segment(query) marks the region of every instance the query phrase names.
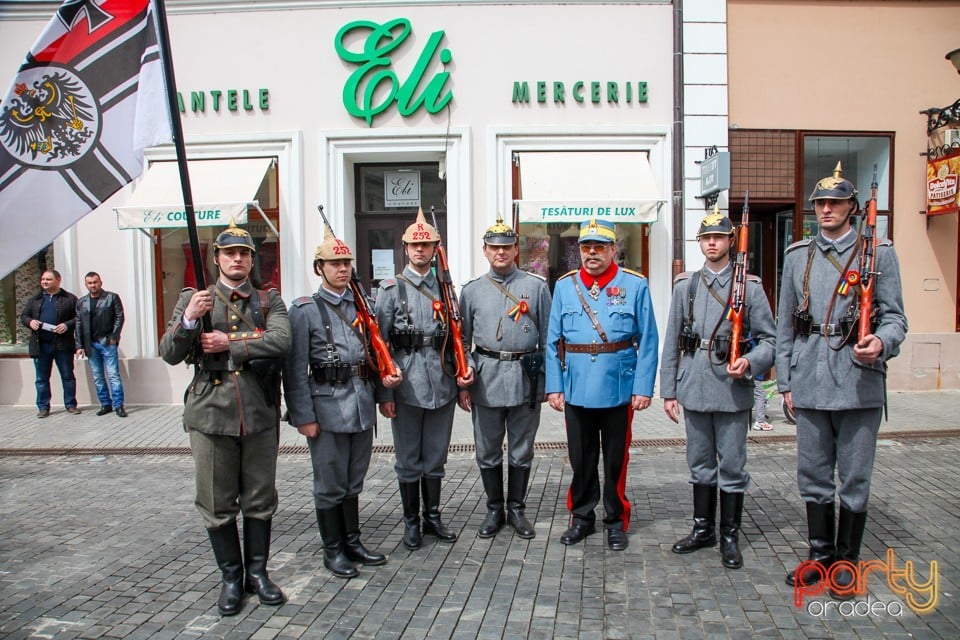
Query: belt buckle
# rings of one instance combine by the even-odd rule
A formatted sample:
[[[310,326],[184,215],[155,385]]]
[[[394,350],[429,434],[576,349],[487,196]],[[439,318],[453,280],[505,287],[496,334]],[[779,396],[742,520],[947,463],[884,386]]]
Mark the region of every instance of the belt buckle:
[[[509,352],[505,352],[502,351],[498,352],[498,359],[501,361],[510,361],[513,359],[512,356],[513,354]]]
[[[592,342],[588,347],[588,352],[591,356],[595,356],[600,353],[601,343]]]
[[[834,325],[827,323],[821,325],[821,331],[822,335],[829,337],[834,335]]]

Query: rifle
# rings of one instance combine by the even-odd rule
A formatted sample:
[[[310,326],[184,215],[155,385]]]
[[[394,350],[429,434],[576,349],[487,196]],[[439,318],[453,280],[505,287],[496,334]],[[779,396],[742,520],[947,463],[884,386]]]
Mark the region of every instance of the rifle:
[[[374,350],[369,364],[384,377],[397,375],[399,370],[390,353],[389,347],[381,335],[376,317],[371,311],[372,304],[362,286],[355,264],[352,269],[351,279],[349,287],[353,294],[358,317],[369,338],[369,348]],[[337,237],[324,212],[323,204],[317,206],[326,228],[332,236]],[[366,350],[368,345],[364,344]]]
[[[440,291],[442,303],[446,310],[448,330],[444,340],[444,351],[448,341],[453,340],[453,352],[456,377],[466,377],[469,368],[462,339],[462,316],[452,279],[444,246],[441,238],[437,246],[437,259],[440,278]],[[430,210],[433,225],[440,237],[435,214],[435,207],[431,206]],[[441,366],[443,362],[441,358]]]
[[[737,252],[733,269],[731,298],[729,303],[730,311],[728,316],[731,321],[731,329],[729,353],[729,362],[731,366],[741,355],[741,346],[740,342],[743,330],[743,318],[745,306],[747,273],[748,269],[749,211],[749,191],[746,191],[742,213],[741,224],[737,232]]]
[[[862,342],[866,335],[873,333],[871,325],[874,311],[873,296],[877,277],[881,275],[876,269],[876,254],[877,238],[876,234],[877,200],[878,185],[877,178],[878,164],[874,163],[870,198],[867,204],[867,211],[862,232],[861,240],[859,281],[860,285],[860,296],[858,326],[858,342]]]

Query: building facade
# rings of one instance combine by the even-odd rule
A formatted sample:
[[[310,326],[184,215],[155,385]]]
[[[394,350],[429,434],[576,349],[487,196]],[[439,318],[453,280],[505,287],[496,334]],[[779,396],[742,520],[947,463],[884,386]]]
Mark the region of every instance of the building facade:
[[[949,20],[933,8],[960,16],[955,2],[758,3],[715,0],[562,3],[423,0],[408,2],[166,0],[169,31],[207,279],[216,277],[206,245],[232,216],[249,229],[259,246],[255,272],[263,286],[276,286],[288,302],[317,288],[310,261],[324,234],[318,204],[356,253],[359,275],[372,290],[404,263],[400,236],[420,208],[437,216],[458,285],[486,269],[479,238],[498,215],[520,226],[521,266],[552,281],[577,264],[575,225],[594,214],[616,221],[622,241],[619,262],[648,274],[658,322],[665,322],[674,272],[701,266],[695,233],[708,200],[701,197],[701,161],[713,148],[731,154],[731,189],[719,192],[719,205],[737,217],[743,191],[749,187],[757,227],[754,257],[774,298],[778,260],[789,241],[804,232],[807,183],[826,173],[822,165],[806,166],[802,151],[818,142],[825,154],[859,148],[858,177],[874,156],[888,157],[883,218],[902,258],[911,336],[890,374],[890,388],[957,388],[956,354],[957,216],[920,217],[925,137],[920,108],[949,104],[957,87],[937,42],[949,42]],[[162,364],[156,347],[181,287],[194,285],[196,265],[188,248],[172,145],[149,150],[147,174],[78,223],[4,282],[0,314],[1,404],[33,403],[33,367],[16,327],[20,301],[38,290],[39,269],[54,265],[64,276],[64,288],[82,295],[85,272],[95,270],[124,300],[128,317],[120,348],[128,403],[178,403],[191,372]],[[26,51],[56,10],[55,2],[8,2],[0,7],[0,77],[12,78]],[[880,44],[909,39],[903,23],[941,31],[941,37],[897,47]],[[94,397],[85,368],[78,368],[80,402]],[[825,32],[830,35],[831,51],[811,45]],[[843,85],[821,82],[826,67]],[[865,37],[842,38],[851,29]]]

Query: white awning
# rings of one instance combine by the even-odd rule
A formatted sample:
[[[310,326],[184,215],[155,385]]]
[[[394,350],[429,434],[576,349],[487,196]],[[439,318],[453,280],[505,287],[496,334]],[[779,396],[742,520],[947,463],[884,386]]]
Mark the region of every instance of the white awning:
[[[660,205],[665,202],[652,172],[647,153],[638,151],[577,151],[573,152],[524,152],[520,154],[520,177],[522,197],[519,202],[519,223],[581,222],[594,217],[617,223],[651,223],[656,221]]]
[[[187,161],[197,226],[227,226],[232,218],[238,225],[247,223],[247,206],[256,203],[255,198],[266,173],[273,162],[273,158],[239,158],[231,159]],[[178,164],[174,161],[153,162],[136,185],[130,198],[124,205],[115,207],[119,229],[177,228],[187,227]]]

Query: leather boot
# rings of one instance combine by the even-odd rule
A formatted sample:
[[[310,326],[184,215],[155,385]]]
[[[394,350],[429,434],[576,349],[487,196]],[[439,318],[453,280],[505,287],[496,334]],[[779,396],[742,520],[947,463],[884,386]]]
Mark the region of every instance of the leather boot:
[[[269,556],[270,538],[272,521],[249,518],[244,518],[244,561],[246,569],[245,589],[246,593],[256,593],[261,604],[273,606],[277,606],[285,602],[285,596],[277,585],[270,580],[267,571],[267,561]]]
[[[479,538],[491,538],[505,525],[503,484],[502,471],[502,464],[495,467],[486,469],[480,468],[481,478],[487,498],[487,514],[478,532]]]
[[[507,523],[513,527],[517,535],[524,539],[531,539],[535,537],[535,531],[532,525],[525,516],[525,496],[527,491],[530,469],[508,465]]]
[[[367,549],[360,540],[359,513],[358,496],[352,496],[344,499],[342,506],[345,528],[345,536],[344,551],[349,560],[369,566],[377,566],[385,564],[387,560],[385,555]]]
[[[716,542],[715,519],[717,500],[717,487],[713,485],[693,484],[694,525],[690,534],[676,542],[672,547],[673,552],[679,554],[691,553],[702,548],[715,546]]]
[[[218,610],[222,616],[231,616],[237,614],[241,609],[244,590],[244,572],[242,555],[237,525],[234,521],[220,527],[207,530],[217,564],[222,574],[222,586],[218,601]]]
[[[334,576],[347,579],[358,576],[357,569],[344,552],[344,540],[345,532],[341,505],[326,509],[317,509],[316,512],[318,525],[324,548],[324,565]]]
[[[423,501],[423,535],[435,535],[442,542],[454,542],[457,538],[457,534],[448,529],[442,521],[439,509],[441,486],[441,478],[434,478],[422,477],[421,482]]]
[[[849,561],[855,565],[859,562],[861,545],[867,518],[867,512],[853,512],[841,506],[839,510],[836,544],[836,559]],[[837,588],[848,588],[853,584],[854,576],[852,572],[847,569],[838,568],[832,581]],[[847,593],[841,593],[831,587],[830,592],[831,597],[838,600],[849,600],[858,595],[853,592]]]
[[[820,565],[825,576],[835,558],[836,548],[834,543],[835,537],[834,519],[835,513],[834,503],[822,504],[806,503],[809,548],[808,560],[816,562]],[[811,568],[805,570],[800,577],[803,584],[809,586],[819,583],[821,574],[815,569]],[[796,568],[788,573],[785,580],[787,585],[794,586],[797,579]]]
[[[738,535],[741,527],[744,493],[731,493],[720,491],[720,547],[722,562],[725,568],[736,569],[742,568],[742,556],[739,546]]]
[[[400,495],[402,500],[404,527],[403,543],[409,550],[415,550],[420,548],[422,540],[419,512],[420,506],[420,482],[399,482]]]

